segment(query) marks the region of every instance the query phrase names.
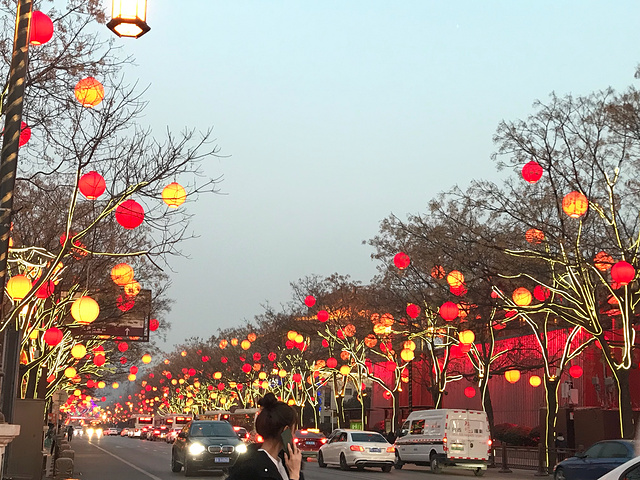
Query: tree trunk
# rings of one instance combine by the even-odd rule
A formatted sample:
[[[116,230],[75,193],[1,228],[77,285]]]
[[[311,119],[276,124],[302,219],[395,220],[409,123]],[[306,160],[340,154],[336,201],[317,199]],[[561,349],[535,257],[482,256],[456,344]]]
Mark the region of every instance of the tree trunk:
[[[613,372],[614,377],[618,391],[618,401],[620,428],[621,438],[633,439],[634,432],[632,403],[630,394],[629,375],[629,370],[621,369]]]
[[[545,428],[541,439],[541,443],[546,446],[545,461],[548,470],[551,464],[555,464],[555,453],[551,459],[549,453],[555,451],[555,441],[554,434],[557,420],[558,408],[559,408],[557,399],[559,384],[558,380],[552,381],[545,377],[546,404],[547,404]]]
[[[491,439],[493,439],[494,426],[495,420],[494,416],[494,412],[491,400],[490,393],[488,386],[488,381],[484,378],[479,385],[479,387],[482,397],[482,401],[483,409],[486,413],[488,422]],[[490,466],[495,467],[495,458],[493,454],[494,450],[493,445],[491,451]]]

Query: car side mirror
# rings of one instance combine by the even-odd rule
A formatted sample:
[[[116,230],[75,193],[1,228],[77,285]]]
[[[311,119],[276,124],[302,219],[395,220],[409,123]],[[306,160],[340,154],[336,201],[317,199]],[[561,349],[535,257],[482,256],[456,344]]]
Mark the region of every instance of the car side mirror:
[[[186,437],[185,433],[181,432],[179,433],[178,433],[177,437],[180,438],[185,439],[183,438],[187,438]]]

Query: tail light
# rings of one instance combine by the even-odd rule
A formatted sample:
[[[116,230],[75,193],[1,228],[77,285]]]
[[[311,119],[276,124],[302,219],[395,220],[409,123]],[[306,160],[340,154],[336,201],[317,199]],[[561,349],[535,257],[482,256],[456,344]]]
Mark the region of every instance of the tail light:
[[[299,440],[298,438],[294,438],[293,441],[294,444],[296,444],[300,441]]]
[[[392,447],[387,447],[386,452],[389,453],[395,453],[395,447],[391,446]]]
[[[153,434],[154,432],[154,434],[158,434],[161,432],[158,430],[154,430]]]
[[[326,444],[327,440],[326,438],[323,438],[320,440],[321,444]]]
[[[364,452],[364,447],[363,447],[359,445],[351,445],[350,448],[351,451],[355,451]]]
[[[264,441],[263,437],[261,435],[257,435],[256,438],[256,442],[259,443],[263,443]]]
[[[447,440],[448,442],[447,438],[446,433],[443,438],[443,451],[446,452],[448,451]]]
[[[234,425],[233,430],[237,432],[238,431],[239,431],[241,427],[237,426],[235,426]]]

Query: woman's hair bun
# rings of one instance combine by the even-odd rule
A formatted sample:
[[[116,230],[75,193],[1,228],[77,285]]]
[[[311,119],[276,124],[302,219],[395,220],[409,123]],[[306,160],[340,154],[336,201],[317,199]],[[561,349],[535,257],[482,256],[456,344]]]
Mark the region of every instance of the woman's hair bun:
[[[275,396],[272,392],[268,392],[265,396],[258,400],[258,405],[266,409],[270,409],[276,406],[278,402],[277,398]]]

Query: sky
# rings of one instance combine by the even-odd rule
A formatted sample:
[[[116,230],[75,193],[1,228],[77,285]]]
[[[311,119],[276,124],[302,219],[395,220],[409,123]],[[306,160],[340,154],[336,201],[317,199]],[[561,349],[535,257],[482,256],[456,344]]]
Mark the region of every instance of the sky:
[[[392,213],[400,217],[424,211],[430,199],[455,185],[466,186],[472,178],[500,179],[491,160],[493,134],[500,120],[515,120],[533,113],[532,102],[547,99],[550,93],[580,95],[611,86],[619,90],[639,83],[632,77],[640,58],[640,1],[434,1],[324,0],[320,1],[210,0],[148,0],[149,33],[137,40],[117,39],[124,51],[135,56],[137,65],[127,70],[126,76],[148,86],[146,120],[160,138],[167,129],[212,128],[223,158],[209,160],[204,167],[210,177],[224,176],[220,195],[204,195],[185,207],[195,215],[190,229],[199,237],[182,245],[185,258],[169,258],[173,308],[168,318],[174,326],[163,347],[169,349],[192,335],[207,338],[222,328],[239,325],[261,313],[266,302],[276,307],[292,299],[290,283],[308,275],[345,274],[366,283],[377,273],[371,247],[362,244],[376,235],[380,221]]]

